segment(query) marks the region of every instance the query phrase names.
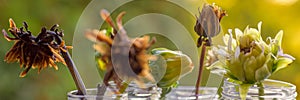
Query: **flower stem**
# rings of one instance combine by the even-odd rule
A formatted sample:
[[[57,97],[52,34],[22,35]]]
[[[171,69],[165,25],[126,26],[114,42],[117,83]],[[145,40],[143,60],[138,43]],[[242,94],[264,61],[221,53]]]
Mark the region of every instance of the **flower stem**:
[[[119,92],[122,94],[123,94],[129,85],[129,82],[131,81],[127,81],[125,82],[124,82],[120,88]]]
[[[251,84],[240,84],[239,88],[239,92],[240,98],[242,100],[246,100],[248,94],[249,88],[253,85]]]
[[[262,82],[258,82],[257,85],[259,88],[258,87],[259,91],[259,100],[263,100],[265,99],[260,96],[264,96],[264,86]]]
[[[206,52],[206,45],[204,45],[206,44],[202,45],[202,49],[200,59],[199,69],[197,81],[195,87],[196,89],[195,94],[197,100],[198,98],[199,91],[201,80],[202,74],[204,62],[204,60]]]
[[[103,100],[104,95],[106,91],[106,86],[104,84],[100,85],[102,84],[98,84],[97,87],[97,93],[96,100]]]
[[[86,89],[81,77],[80,76],[80,75],[77,69],[76,68],[76,67],[72,59],[71,58],[71,57],[68,51],[66,52],[61,52],[64,59],[71,74],[76,85],[77,89],[78,90],[77,95],[85,95],[86,93]]]

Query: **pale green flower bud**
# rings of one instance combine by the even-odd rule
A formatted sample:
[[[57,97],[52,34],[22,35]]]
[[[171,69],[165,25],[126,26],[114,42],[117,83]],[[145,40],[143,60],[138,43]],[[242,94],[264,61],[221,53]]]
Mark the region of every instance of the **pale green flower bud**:
[[[213,70],[217,69],[219,70],[221,69],[225,71],[225,76],[226,76],[237,83],[241,84],[241,86],[252,86],[244,84],[255,84],[262,81],[272,75],[272,73],[276,72],[281,69],[286,67],[290,64],[296,59],[287,54],[284,54],[281,45],[282,41],[283,31],[278,32],[274,39],[267,37],[267,43],[262,39],[261,34],[261,21],[258,25],[258,30],[256,29],[247,27],[243,33],[240,29],[235,29],[235,39],[232,35],[232,30],[230,29],[228,34],[226,34],[223,38],[225,46],[212,47],[212,50],[208,51],[213,53],[210,53],[208,58],[218,59],[214,62],[207,65],[211,65],[207,68]],[[241,98],[245,97],[245,93]],[[221,70],[216,72],[222,72]],[[248,88],[246,87],[240,87],[243,88]],[[209,60],[211,63],[210,59]]]
[[[247,27],[243,33],[240,29],[235,29],[235,39],[232,35],[232,30],[229,30],[229,34],[226,34],[223,38],[225,46],[221,46],[215,47],[209,52],[213,52],[214,56],[218,58],[218,61],[214,62],[215,63],[208,67],[210,69],[222,68],[226,70],[226,75],[235,80],[240,81],[243,83],[252,84],[263,80],[267,78],[274,72],[285,67],[291,63],[295,59],[291,56],[283,53],[281,47],[283,33],[281,30],[274,39],[268,38],[268,44],[263,40],[261,36],[261,21],[258,25],[258,30],[256,29]]]
[[[162,94],[162,96],[169,92],[172,88],[177,86],[177,81],[182,77],[191,72],[194,67],[191,60],[188,56],[184,54],[179,51],[174,51],[164,48],[156,48],[151,51],[151,53],[156,56],[157,56],[157,60],[155,61],[151,61],[149,65],[151,69],[151,73],[155,80],[158,80],[157,84],[158,86],[159,87],[163,89]]]

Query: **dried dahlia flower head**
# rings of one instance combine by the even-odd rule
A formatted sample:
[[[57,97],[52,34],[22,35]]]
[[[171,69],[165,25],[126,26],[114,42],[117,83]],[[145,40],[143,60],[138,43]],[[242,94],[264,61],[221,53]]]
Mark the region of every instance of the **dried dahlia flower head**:
[[[120,88],[123,81],[128,80],[134,80],[139,86],[143,87],[143,80],[144,78],[150,81],[154,82],[154,79],[150,73],[149,64],[148,66],[148,61],[156,57],[147,54],[147,50],[149,49],[151,45],[155,43],[155,37],[151,41],[149,36],[145,36],[137,38],[131,39],[127,36],[127,34],[122,25],[122,18],[125,14],[124,12],[120,13],[116,19],[117,26],[116,28],[110,16],[110,13],[105,10],[102,10],[101,13],[102,18],[114,29],[109,33],[105,30],[100,31],[98,30],[90,30],[85,33],[86,37],[97,44],[94,44],[94,49],[101,54],[100,58],[105,64],[106,68],[106,72],[104,78],[104,84],[109,85],[108,81],[112,80],[116,83],[118,88]]]
[[[47,68],[48,66],[53,67],[57,70],[58,68],[55,62],[60,62],[64,64],[66,64],[65,63],[64,59],[60,56],[60,52],[64,52],[69,48],[73,48],[69,46],[65,46],[64,41],[60,38],[63,37],[63,33],[57,29],[58,25],[54,25],[50,30],[47,30],[44,26],[41,30],[41,33],[36,37],[28,30],[28,26],[26,22],[23,23],[23,27],[19,28],[18,29],[15,23],[12,19],[9,19],[10,28],[8,31],[15,37],[9,37],[9,36],[5,30],[3,28],[2,32],[5,38],[9,41],[15,41],[13,47],[9,50],[5,56],[5,61],[9,63],[14,62],[19,62],[21,68],[26,68],[20,73],[20,77],[25,77],[28,72],[32,67],[33,69],[38,68],[38,72],[40,72],[43,68]]]

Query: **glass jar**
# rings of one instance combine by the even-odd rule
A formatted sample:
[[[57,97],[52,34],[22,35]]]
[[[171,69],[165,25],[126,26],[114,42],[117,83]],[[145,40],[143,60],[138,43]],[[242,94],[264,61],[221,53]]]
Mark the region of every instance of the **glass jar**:
[[[256,100],[260,99],[269,100],[275,100],[273,99],[280,100],[287,100],[285,99],[292,100],[296,100],[297,93],[296,90],[296,86],[290,83],[275,80],[267,79],[264,82],[263,80],[264,90],[264,96],[259,96],[258,90],[259,92],[259,87],[256,85],[250,87],[248,92],[247,99]],[[222,96],[221,98],[225,100],[240,99],[239,95],[238,88],[239,85],[228,81],[228,79],[224,79],[224,84],[222,88],[223,90],[221,94],[222,94]]]
[[[96,88],[92,88],[94,89],[87,89],[87,94],[85,95],[76,95],[77,91],[78,90],[74,90],[68,93],[68,100],[117,100],[115,99],[124,100],[128,100],[128,95],[127,93],[121,94],[116,94],[108,88],[107,89],[107,90],[103,96],[97,96],[97,92],[98,93]]]
[[[97,90],[96,88],[92,89],[87,89],[87,95],[76,95],[77,91],[77,90],[72,91],[68,93],[68,100],[158,100],[160,99],[160,95],[162,90],[154,84],[148,84],[150,83],[144,84],[146,88],[141,88],[136,84],[132,82],[133,83],[128,84],[128,86],[126,89],[124,94],[116,94],[110,89],[116,90],[116,84],[112,81],[108,83],[110,84],[111,88],[107,88],[105,93],[104,96],[97,96]],[[103,99],[100,99],[101,98]]]
[[[166,97],[168,97],[165,99],[170,100],[194,100],[198,97],[198,99],[203,100],[218,100],[218,96],[219,97],[217,94],[218,88],[214,87],[202,87],[198,88],[200,89],[198,93],[200,94],[197,96],[195,94],[195,87],[193,86],[180,86],[178,87],[173,89]]]
[[[161,94],[160,96],[162,90],[154,84],[145,84],[145,88],[140,88],[137,84],[133,83],[130,83],[126,90],[126,91],[128,94],[128,96],[129,100],[159,100],[161,96]]]

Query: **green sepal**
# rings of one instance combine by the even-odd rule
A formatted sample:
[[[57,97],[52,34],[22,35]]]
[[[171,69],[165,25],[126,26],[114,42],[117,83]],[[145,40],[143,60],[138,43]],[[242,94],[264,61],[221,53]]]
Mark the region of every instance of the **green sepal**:
[[[239,92],[241,100],[246,100],[247,94],[249,90],[250,87],[254,85],[252,84],[240,84],[239,88]]]

